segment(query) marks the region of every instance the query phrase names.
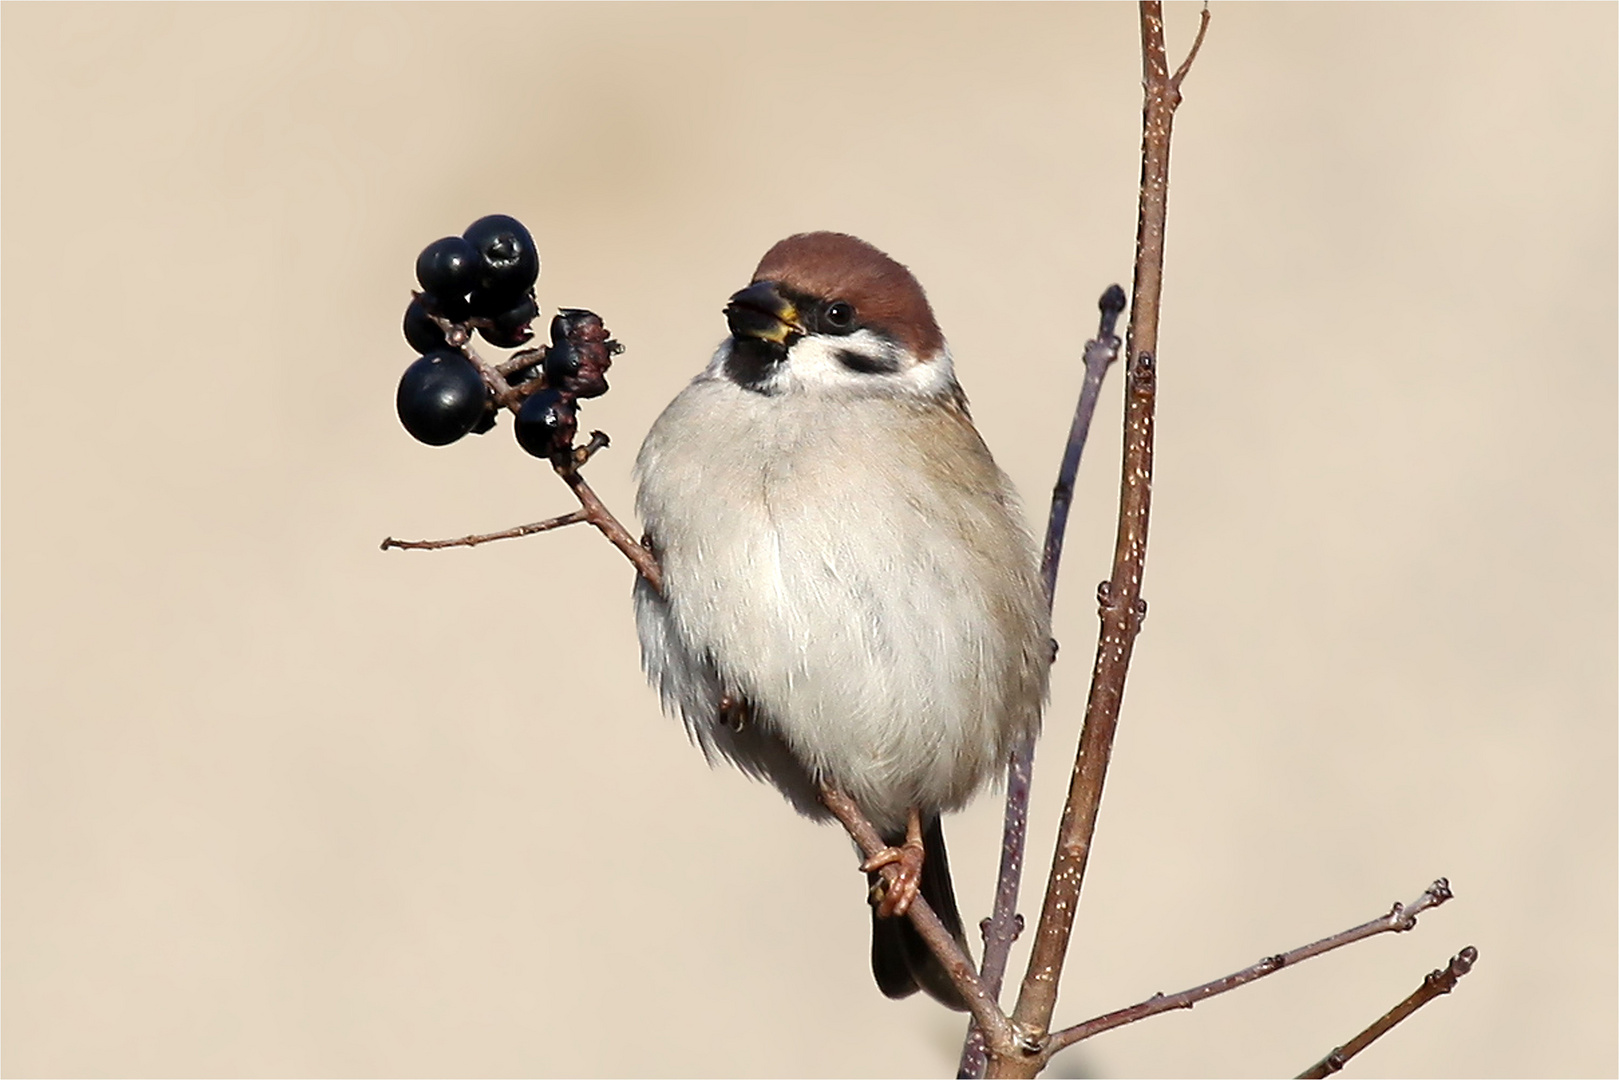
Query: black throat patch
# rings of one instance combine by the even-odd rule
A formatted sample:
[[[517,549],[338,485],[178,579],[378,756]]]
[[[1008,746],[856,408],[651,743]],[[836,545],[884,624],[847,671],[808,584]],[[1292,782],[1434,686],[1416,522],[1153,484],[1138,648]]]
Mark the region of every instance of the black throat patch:
[[[724,365],[727,376],[740,387],[765,394],[772,374],[786,360],[788,348],[798,335],[790,335],[786,343],[774,343],[753,336],[735,335],[731,341],[731,348]]]

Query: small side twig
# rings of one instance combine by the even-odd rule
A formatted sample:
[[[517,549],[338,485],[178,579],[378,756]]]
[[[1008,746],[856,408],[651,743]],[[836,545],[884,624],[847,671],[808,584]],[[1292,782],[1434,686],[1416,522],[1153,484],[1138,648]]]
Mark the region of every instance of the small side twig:
[[[1211,16],[1207,1],[1205,1],[1201,10],[1199,27],[1192,45],[1186,57],[1169,80],[1170,89],[1178,96],[1181,85],[1198,55],[1205,38]]]
[[[452,539],[424,540],[399,540],[388,536],[380,545],[381,550],[397,549],[406,550],[433,550],[454,547],[471,547],[492,541],[525,536],[554,529],[588,520],[588,514],[582,509],[542,521],[488,533],[474,534]]]
[[[1477,948],[1467,945],[1454,957],[1446,968],[1431,971],[1415,991],[1347,1043],[1337,1048],[1301,1074],[1298,1080],[1320,1080],[1341,1070],[1347,1062],[1384,1034],[1430,1001],[1453,990],[1461,977],[1469,973],[1477,960]]]
[[[1121,286],[1114,284],[1107,288],[1098,301],[1100,316],[1097,336],[1086,343],[1084,354],[1085,376],[1071,426],[1068,442],[1053,491],[1047,531],[1043,548],[1041,574],[1049,608],[1053,607],[1068,518],[1072,501],[1075,481],[1104,377],[1118,357],[1121,343],[1115,332],[1117,321],[1126,306],[1127,298]]]
[[[1002,1053],[1010,1052],[1016,1044],[1013,1027],[994,999],[987,994],[975,971],[972,963],[924,899],[919,896],[911,904],[907,916],[934,954],[941,962],[965,1000],[976,1022],[988,1035],[990,1044]],[[875,828],[851,799],[836,789],[823,785],[821,789],[821,801],[842,824],[866,856],[872,856],[887,848]],[[891,884],[898,868],[885,866],[883,872]]]
[[[492,541],[530,535],[592,520],[588,509],[583,509],[537,522],[488,533],[474,534],[452,539],[408,541],[388,537],[380,544],[381,550],[397,549],[406,550],[433,550],[454,547],[471,547]],[[575,468],[589,461],[594,454],[610,445],[610,440],[604,432],[594,430],[585,444],[573,449],[573,461]]]
[[[1044,1049],[1047,1057],[1066,1047],[1106,1031],[1168,1011],[1191,1008],[1199,1002],[1229,991],[1303,961],[1382,933],[1403,932],[1414,928],[1419,914],[1453,898],[1447,879],[1439,878],[1410,904],[1396,903],[1387,914],[1304,946],[1268,957],[1255,964],[1227,976],[1169,995],[1157,994],[1145,1001],[1051,1033]]]
[[[539,522],[484,534],[475,534],[453,539],[408,541],[386,538],[381,545],[382,550],[395,549],[428,550],[452,547],[469,547],[495,540],[520,537],[582,522],[594,526],[623,553],[655,590],[662,591],[661,567],[653,553],[634,538],[607,508],[578,471],[578,464],[590,457],[595,442],[574,450],[575,459],[556,466],[557,472],[582,504],[580,510]]]
[[[1127,301],[1123,288],[1116,284],[1105,290],[1098,302],[1100,314],[1097,336],[1086,343],[1084,355],[1085,374],[1051,502],[1040,570],[1049,614],[1052,609],[1075,480],[1104,377],[1118,356],[1121,343],[1114,330]],[[1001,858],[992,913],[981,925],[984,944],[981,979],[988,993],[998,999],[1012,946],[1024,926],[1017,908],[1026,842],[1028,805],[1030,796],[1035,739],[1028,736],[1016,746],[1008,766]],[[958,1078],[981,1078],[987,1065],[987,1048],[976,1022],[969,1026],[958,1068]]]

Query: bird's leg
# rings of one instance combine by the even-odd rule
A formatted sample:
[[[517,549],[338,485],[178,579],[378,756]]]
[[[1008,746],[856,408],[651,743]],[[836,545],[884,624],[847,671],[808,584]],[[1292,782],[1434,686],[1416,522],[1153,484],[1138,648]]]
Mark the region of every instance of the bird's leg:
[[[739,696],[723,694],[718,705],[718,718],[720,723],[734,732],[739,733],[747,726],[751,716],[750,709],[747,702]]]
[[[909,812],[906,839],[902,846],[886,848],[867,859],[860,869],[869,873],[897,863],[898,870],[890,880],[885,876],[874,890],[878,917],[884,918],[904,916],[920,891],[920,878],[924,857],[920,811],[914,807]]]

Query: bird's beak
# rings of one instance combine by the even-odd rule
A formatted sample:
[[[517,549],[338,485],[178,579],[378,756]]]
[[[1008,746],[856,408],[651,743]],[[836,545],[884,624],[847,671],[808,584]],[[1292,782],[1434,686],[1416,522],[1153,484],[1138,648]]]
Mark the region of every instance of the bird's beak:
[[[798,310],[781,292],[778,283],[766,280],[754,283],[730,297],[725,313],[730,328],[734,336],[754,338],[778,346],[786,347],[804,333]]]

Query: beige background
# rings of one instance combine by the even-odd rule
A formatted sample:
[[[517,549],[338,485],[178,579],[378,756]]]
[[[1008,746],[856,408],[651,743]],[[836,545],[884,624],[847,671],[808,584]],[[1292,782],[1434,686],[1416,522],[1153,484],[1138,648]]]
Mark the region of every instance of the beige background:
[[[625,563],[586,530],[437,555],[378,552],[379,539],[491,529],[568,510],[567,493],[500,429],[444,451],[413,444],[393,418],[393,386],[409,355],[397,328],[418,248],[490,210],[520,215],[544,250],[541,304],[594,307],[629,348],[585,416],[618,440],[589,470],[609,503],[629,513],[628,465],[646,426],[724,334],[719,308],[779,236],[823,226],[865,235],[913,267],[930,290],[988,442],[1042,516],[1099,290],[1130,272],[1139,113],[1135,13],[1127,6],[7,6],[4,10],[4,1070],[11,1075],[885,1075],[947,1072],[960,1023],[923,1002],[885,1003],[868,981],[862,883],[841,834],[797,821],[771,791],[704,765],[638,675]],[[1615,9],[1611,6],[1219,6],[1175,136],[1150,601],[1059,1016],[1067,1021],[1213,976],[1368,917],[1446,873],[1459,897],[1408,935],[1378,939],[1199,1008],[1106,1036],[1058,1061],[1057,1075],[1292,1075],[1382,1011],[1468,942],[1482,952],[1475,975],[1353,1065],[1350,1075],[1612,1075],[1615,1071]],[[1033,858],[1044,864],[1077,729],[1111,537],[1118,443],[1115,381],[1082,482],[1059,607],[1060,664],[1038,782]],[[969,917],[986,909],[999,808],[988,798],[949,825]],[[1196,7],[1170,10],[1174,51],[1189,43]]]

